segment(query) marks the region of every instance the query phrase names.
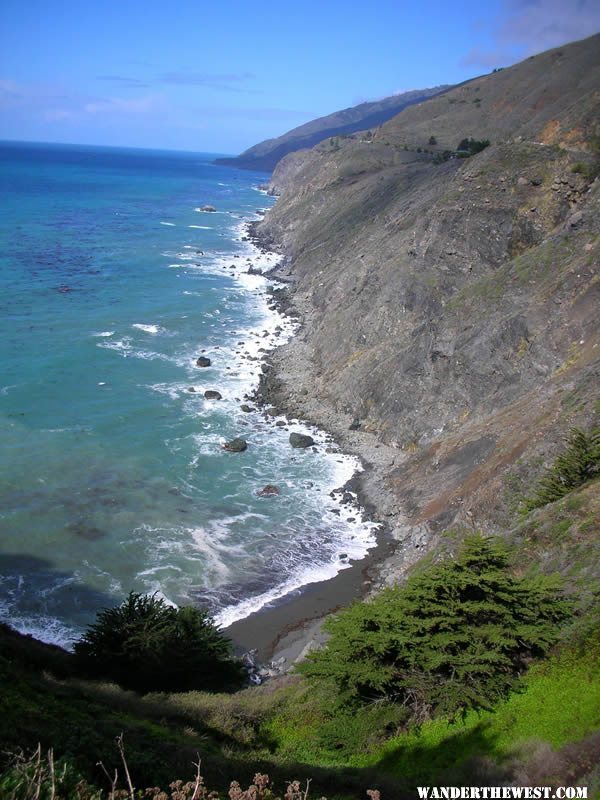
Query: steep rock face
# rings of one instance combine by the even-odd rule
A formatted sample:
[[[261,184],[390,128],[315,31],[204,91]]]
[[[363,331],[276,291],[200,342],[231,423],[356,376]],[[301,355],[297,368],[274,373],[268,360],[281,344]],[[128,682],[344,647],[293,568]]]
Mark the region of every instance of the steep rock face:
[[[518,462],[532,464],[522,475],[525,482],[540,469],[540,460],[557,450],[562,433],[572,424],[587,424],[594,413],[593,385],[598,376],[600,186],[595,176],[599,132],[600,36],[534,57],[405,111],[366,140],[359,135],[334,148],[327,143],[283,162],[272,178],[283,195],[258,229],[261,236],[290,256],[279,274],[295,283],[294,298],[304,317],[302,338],[288,346],[289,357],[300,350],[309,361],[316,392],[340,419],[350,419],[401,455],[387,471],[386,482],[410,521],[436,531],[456,521],[497,525],[506,510],[506,472]],[[434,151],[453,148],[467,135],[493,143],[476,156],[433,164]],[[283,377],[279,391],[290,394]],[[427,147],[432,134],[439,144]]]

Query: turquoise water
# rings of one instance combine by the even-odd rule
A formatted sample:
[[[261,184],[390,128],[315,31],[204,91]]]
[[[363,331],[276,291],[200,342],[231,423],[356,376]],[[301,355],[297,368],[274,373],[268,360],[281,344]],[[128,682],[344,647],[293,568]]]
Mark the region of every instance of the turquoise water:
[[[48,641],[69,644],[94,617],[98,609],[119,602],[129,591],[158,592],[172,602],[205,604],[225,625],[309,582],[331,576],[374,543],[373,527],[329,496],[352,475],[358,464],[340,453],[325,453],[326,436],[313,432],[319,446],[302,452],[289,448],[289,431],[307,429],[295,421],[279,427],[258,409],[247,414],[239,408],[257,383],[262,352],[293,334],[292,324],[268,308],[267,279],[246,273],[250,265],[267,270],[278,257],[260,253],[242,238],[245,224],[273,201],[257,189],[266,176],[214,166],[211,155],[122,149],[6,143],[0,145],[1,245],[0,251],[2,372],[0,378],[0,619]],[[224,452],[222,442],[236,435],[248,439],[248,450],[240,455]],[[269,482],[281,488],[277,497],[258,497],[257,492]],[[223,400],[204,400],[205,389],[218,389]],[[201,353],[212,358],[209,369],[194,365]],[[214,205],[216,213],[200,211],[204,203]]]

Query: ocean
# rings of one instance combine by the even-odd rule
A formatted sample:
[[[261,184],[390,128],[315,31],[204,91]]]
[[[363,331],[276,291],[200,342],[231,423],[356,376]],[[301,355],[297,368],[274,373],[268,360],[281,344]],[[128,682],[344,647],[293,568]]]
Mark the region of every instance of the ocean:
[[[268,416],[249,399],[258,382],[263,354],[294,334],[294,323],[271,307],[268,278],[247,271],[270,269],[279,256],[258,251],[245,237],[245,227],[274,201],[258,188],[267,175],[215,166],[211,154],[65,145],[0,143],[0,278],[2,282],[0,328],[0,620],[40,639],[69,647],[102,608],[118,604],[131,591],[158,594],[171,603],[206,606],[223,627],[314,582],[331,577],[375,544],[375,526],[331,495],[361,467],[353,457],[342,454],[326,435],[294,420]],[[297,451],[288,442],[290,431],[311,433],[316,447]],[[226,453],[222,443],[239,435],[249,442],[244,453]],[[268,483],[278,487],[279,495],[259,496]],[[200,355],[211,359],[209,368],[195,366]],[[205,399],[205,390],[219,391],[222,399]]]

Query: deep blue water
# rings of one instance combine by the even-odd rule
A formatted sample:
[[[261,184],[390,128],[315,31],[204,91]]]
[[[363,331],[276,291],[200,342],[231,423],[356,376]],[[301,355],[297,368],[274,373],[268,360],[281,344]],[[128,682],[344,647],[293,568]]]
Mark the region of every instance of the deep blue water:
[[[273,201],[257,189],[267,176],[215,166],[212,155],[95,147],[0,143],[0,282],[0,338],[2,353],[0,384],[0,619],[47,640],[67,644],[93,619],[100,608],[119,602],[129,591],[158,591],[170,601],[208,604],[223,625],[308,582],[332,575],[348,562],[339,556],[361,557],[373,540],[372,526],[348,519],[328,494],[350,477],[356,465],[349,457],[324,452],[326,437],[317,433],[317,451],[295,452],[288,444],[289,430],[306,430],[295,422],[279,428],[258,410],[246,414],[239,406],[257,383],[261,353],[292,334],[291,324],[267,307],[267,279],[246,273],[250,264],[265,269],[275,264],[277,257],[261,254],[242,238],[245,224]],[[223,452],[222,442],[240,434],[250,442],[247,452],[237,455]],[[281,488],[279,497],[259,497],[256,492],[269,482]],[[199,369],[194,363],[200,353],[211,357],[211,368]],[[224,395],[221,401],[204,400],[204,389],[216,389]],[[203,204],[216,206],[217,213],[201,212]]]

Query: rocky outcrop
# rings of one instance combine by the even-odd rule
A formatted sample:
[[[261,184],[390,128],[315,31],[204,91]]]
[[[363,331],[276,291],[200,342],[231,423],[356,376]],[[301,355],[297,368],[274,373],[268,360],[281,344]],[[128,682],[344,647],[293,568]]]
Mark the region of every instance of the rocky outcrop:
[[[237,437],[230,441],[224,443],[222,446],[223,449],[229,452],[237,453],[244,452],[247,448],[247,442],[244,438]]]
[[[600,205],[597,98],[600,85],[600,36],[535,56],[511,68],[480,78],[409,109],[375,131],[369,143],[358,136],[345,139],[336,150],[326,143],[284,159],[272,178],[281,197],[256,232],[288,256],[278,273],[292,288],[292,299],[304,322],[301,333],[273,357],[273,368],[262,384],[276,404],[334,431],[349,449],[369,453],[378,470],[378,502],[399,537],[422,549],[451,524],[497,531],[507,518],[513,473],[526,485],[558,449],[564,432],[573,424],[587,425],[595,413],[594,381],[598,381],[600,342],[598,332]],[[472,158],[445,158],[465,136],[492,143]]]
[[[276,486],[271,484],[267,484],[260,490],[257,493],[258,496],[263,497],[278,496],[280,493],[280,489]]]
[[[314,440],[311,436],[295,432],[294,432],[289,435],[289,442],[291,446],[296,449],[304,449],[310,447],[314,445]]]

